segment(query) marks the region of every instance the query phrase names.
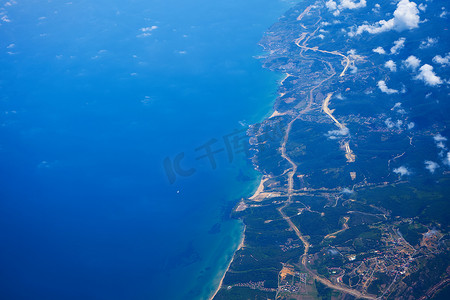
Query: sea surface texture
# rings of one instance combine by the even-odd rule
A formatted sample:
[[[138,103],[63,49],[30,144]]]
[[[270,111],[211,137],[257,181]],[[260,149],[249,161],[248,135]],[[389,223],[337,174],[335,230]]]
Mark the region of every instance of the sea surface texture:
[[[2,299],[109,299],[205,299],[214,291],[241,239],[242,224],[229,218],[230,211],[240,198],[252,194],[260,177],[238,145],[247,126],[260,121],[271,112],[280,75],[263,69],[256,57],[263,49],[257,44],[263,33],[292,3],[277,0],[219,1],[204,0],[96,1],[43,1],[19,0],[0,3],[0,26],[0,293]]]

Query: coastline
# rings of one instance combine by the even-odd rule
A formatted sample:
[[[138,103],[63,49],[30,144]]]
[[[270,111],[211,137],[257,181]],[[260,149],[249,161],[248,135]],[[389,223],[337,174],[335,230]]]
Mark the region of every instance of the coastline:
[[[208,298],[209,300],[213,300],[222,287],[223,283],[223,281],[234,259],[234,257],[237,251],[244,247],[245,233],[246,227],[245,224],[242,232],[242,236],[240,242],[237,249],[233,252],[233,254],[232,258],[227,266],[226,270],[225,271],[222,276],[218,286],[217,287],[214,292],[213,295]]]
[[[292,75],[287,73],[279,73],[276,82],[276,95],[271,101],[270,110],[264,114],[260,120],[257,123],[263,122],[272,118],[285,115],[287,113],[282,113],[278,112],[275,108],[275,104],[278,98],[282,97],[284,94],[279,91],[285,80]],[[209,300],[213,300],[223,286],[223,281],[233,262],[236,254],[239,250],[243,248],[245,243],[245,236],[246,228],[245,223],[241,235],[241,239],[240,243],[236,249],[233,253],[231,259],[223,273],[219,282],[212,295],[207,298]],[[264,193],[264,183],[270,178],[259,172],[253,165],[253,169],[259,173],[260,177],[257,182],[256,189],[247,199],[258,201],[259,196]],[[240,200],[233,209],[234,210],[239,209]],[[265,47],[259,43],[257,44],[262,47],[264,52]],[[261,66],[263,69],[265,68]]]
[[[213,300],[222,287],[223,285],[223,281],[226,275],[230,268],[230,267],[234,260],[235,255],[238,251],[244,247],[245,241],[245,234],[246,228],[245,223],[241,235],[242,235],[240,243],[236,249],[233,253],[232,257],[225,270],[217,287],[212,295],[207,300]],[[270,178],[260,173],[260,177],[258,180],[258,184],[255,191],[253,193],[248,199],[254,200],[258,198],[264,191],[264,183]],[[264,121],[277,116],[284,115],[284,113],[280,113],[274,109],[274,104],[276,100],[280,96],[280,92],[273,101],[271,112],[269,112],[262,118],[260,122]],[[278,84],[277,85],[277,90],[284,80],[289,76],[283,75],[281,82],[277,80]],[[238,208],[240,202],[238,202],[236,208],[232,209],[234,210]]]

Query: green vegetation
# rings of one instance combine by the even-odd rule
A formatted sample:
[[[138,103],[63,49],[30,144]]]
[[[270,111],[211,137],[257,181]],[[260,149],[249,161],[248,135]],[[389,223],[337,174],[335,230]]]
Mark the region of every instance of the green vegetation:
[[[257,290],[253,290],[249,288],[243,287],[234,287],[230,289],[221,289],[214,299],[217,300],[227,300],[231,299],[236,300],[258,300],[275,299],[275,292],[266,292]]]
[[[413,183],[394,184],[381,188],[375,188],[357,192],[357,199],[365,203],[372,204],[386,208],[392,211],[393,215],[404,217],[406,218],[419,217],[419,221],[423,224],[429,223],[434,221],[446,228],[450,226],[450,220],[448,217],[448,211],[450,211],[450,178],[442,178],[432,184],[425,184],[420,181]]]

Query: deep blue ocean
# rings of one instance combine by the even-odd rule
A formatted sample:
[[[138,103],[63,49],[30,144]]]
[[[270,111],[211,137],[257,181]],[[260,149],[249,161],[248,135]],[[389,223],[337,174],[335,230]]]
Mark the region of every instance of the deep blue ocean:
[[[270,114],[280,76],[263,69],[255,57],[263,51],[257,44],[263,33],[293,2],[277,0],[217,0],[53,1],[18,0],[0,3],[0,190],[0,299],[206,299],[215,288],[241,238],[242,226],[238,221],[229,219],[230,210],[239,199],[255,190],[259,176],[242,152],[227,152],[224,138]],[[182,176],[176,172],[172,185],[162,164],[166,158],[171,162],[182,153],[180,168],[193,171]],[[215,169],[205,153],[204,145],[211,145],[214,161]]]

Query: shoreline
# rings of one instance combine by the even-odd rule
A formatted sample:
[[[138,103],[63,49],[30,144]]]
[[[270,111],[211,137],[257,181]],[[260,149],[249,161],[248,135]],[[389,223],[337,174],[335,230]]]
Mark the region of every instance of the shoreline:
[[[232,257],[224,273],[223,274],[219,283],[213,294],[206,299],[213,300],[222,287],[223,285],[223,281],[227,273],[228,272],[237,252],[244,247],[245,234],[246,228],[245,223],[242,233],[241,241],[237,248],[233,253]],[[260,196],[260,195],[264,193],[264,183],[270,178],[261,173],[260,173],[261,177],[257,189],[250,197],[246,198],[250,200],[256,201],[258,200],[254,200]],[[275,101],[283,94],[279,92],[274,101],[271,110],[272,112],[270,116],[267,113],[260,122],[264,122],[264,121],[274,117],[285,115],[285,113],[279,113],[274,107]],[[284,74],[281,81],[277,85],[277,91],[282,84],[284,80],[291,76],[290,74]]]
[[[223,285],[223,281],[227,273],[228,272],[237,252],[244,247],[245,235],[246,228],[245,223],[243,228],[241,241],[237,248],[233,253],[232,257],[224,273],[223,274],[219,283],[213,294],[207,300],[213,300],[222,287]],[[249,197],[247,199],[251,200],[256,201],[255,199],[259,196],[264,193],[264,183],[270,178],[260,173],[261,175],[258,186],[255,192]],[[264,122],[264,121],[274,117],[279,116],[285,115],[285,113],[280,113],[272,107],[272,114],[269,116],[266,115],[260,122]],[[281,96],[280,92],[279,95],[275,98],[274,102]],[[282,81],[284,81],[289,75],[287,73]],[[277,91],[280,85],[278,84]]]
[[[237,251],[244,247],[245,233],[246,227],[245,224],[242,233],[242,235],[240,243],[238,246],[238,248],[234,251],[231,259],[220,281],[218,286],[214,292],[213,295],[208,298],[208,300],[213,300],[222,287],[223,283],[223,281],[231,265],[234,260],[235,255]]]
[[[278,98],[282,97],[285,94],[278,91],[280,87],[286,79],[293,75],[286,73],[281,73],[281,78],[277,80],[277,95],[274,100],[270,110],[259,122],[263,122],[269,119],[280,116],[286,115],[286,113],[282,113],[278,112],[275,108],[275,104]],[[207,298],[209,300],[213,300],[217,294],[221,289],[223,285],[223,281],[225,277],[228,272],[237,252],[244,247],[245,235],[246,230],[246,226],[244,223],[244,229],[243,227],[241,241],[236,250],[233,252],[232,257],[225,270],[217,287],[212,295]],[[261,176],[259,183],[255,192],[249,197],[246,198],[250,200],[258,201],[254,199],[264,193],[264,184],[269,178],[269,177],[261,173],[255,168],[254,168]],[[258,43],[258,44],[264,48],[264,46]]]

